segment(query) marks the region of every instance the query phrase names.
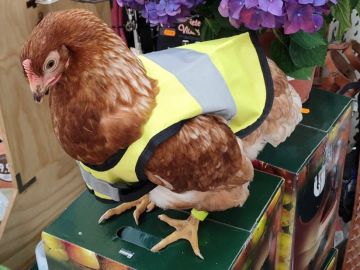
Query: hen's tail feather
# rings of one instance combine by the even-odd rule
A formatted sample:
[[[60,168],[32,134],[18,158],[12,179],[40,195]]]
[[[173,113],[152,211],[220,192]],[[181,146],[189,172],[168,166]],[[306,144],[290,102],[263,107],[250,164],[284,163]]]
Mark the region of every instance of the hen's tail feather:
[[[294,89],[288,82],[284,73],[271,61],[268,62],[271,70],[274,83],[274,99],[272,108],[268,116],[259,128],[243,139],[245,154],[253,161],[268,142],[275,147],[286,140],[294,130],[296,126],[302,119],[301,109],[302,105],[300,97]]]
[[[275,115],[276,119],[271,119],[273,120],[269,126],[266,132],[267,135],[265,139],[270,144],[275,147],[286,140],[287,136],[288,138],[294,130],[297,124],[301,122],[302,118],[301,110],[302,106],[301,100],[299,96],[290,83],[285,95],[282,95],[274,100],[273,110],[272,111],[276,112],[276,109],[283,112]],[[289,107],[282,111],[282,106]]]

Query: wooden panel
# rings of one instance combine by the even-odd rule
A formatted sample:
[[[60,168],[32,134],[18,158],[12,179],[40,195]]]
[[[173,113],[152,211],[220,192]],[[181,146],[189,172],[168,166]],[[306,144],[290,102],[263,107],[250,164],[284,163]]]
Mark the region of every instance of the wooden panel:
[[[2,238],[0,242],[0,262],[12,269],[25,269],[34,259],[34,248],[40,237],[41,230],[63,210],[84,188],[79,172],[74,162],[63,152],[53,134],[48,109],[47,100],[38,106],[32,100],[28,85],[24,77],[19,60],[19,54],[23,44],[38,20],[39,11],[45,12],[69,8],[86,8],[92,10],[102,18],[109,23],[110,19],[109,3],[105,2],[97,4],[85,4],[68,0],[62,0],[50,6],[39,6],[35,9],[27,9],[24,0],[0,0],[0,26],[2,34],[0,41],[0,119],[0,123],[5,133],[7,147],[8,151],[7,156],[12,167],[13,175],[20,173],[24,183],[36,175],[37,181],[24,192],[17,195],[14,206],[11,212]]]

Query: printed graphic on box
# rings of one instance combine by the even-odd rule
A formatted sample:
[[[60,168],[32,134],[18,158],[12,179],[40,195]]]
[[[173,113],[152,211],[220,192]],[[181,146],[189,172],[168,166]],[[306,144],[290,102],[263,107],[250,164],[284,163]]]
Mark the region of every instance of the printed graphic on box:
[[[338,251],[336,248],[332,248],[325,261],[325,262],[321,268],[321,270],[336,270],[336,267]]]
[[[317,171],[316,175],[304,181],[299,180],[299,193],[297,201],[296,228],[294,263],[295,269],[319,269],[333,245],[335,230],[335,221],[337,214],[341,189],[341,183],[348,140],[350,130],[349,119],[352,110],[349,108],[346,113],[342,116],[329,134],[327,138],[324,158],[321,158],[321,153],[317,151],[312,161],[309,165],[309,171]]]
[[[255,161],[254,165],[257,169],[283,177],[285,181],[285,190],[283,202],[281,239],[279,249],[279,269],[300,269],[319,269],[333,244],[335,219],[337,212],[345,157],[350,127],[350,117],[351,111],[349,99],[344,101],[341,96],[337,114],[333,112],[330,120],[327,111],[322,111],[317,107],[321,122],[314,116],[307,119],[307,126],[303,125],[298,126],[293,134],[282,144],[276,149],[267,146],[259,157],[259,161]],[[332,100],[332,104],[337,104],[337,95],[317,91],[316,94],[320,100],[323,95]],[[313,101],[313,105],[318,104]]]
[[[79,246],[61,239],[59,239],[43,231],[42,236],[42,242],[43,240],[46,255],[49,269],[77,270],[77,269],[81,270],[85,269],[94,270],[131,270],[132,268],[111,260]]]
[[[293,237],[294,225],[296,202],[296,197],[293,191],[294,189],[294,184],[297,180],[297,176],[292,173],[279,168],[274,167],[264,162],[259,161],[255,161],[254,164],[257,169],[276,175],[283,177],[285,180],[285,189],[282,203],[281,214],[281,226],[279,238],[278,254],[279,258],[278,265],[277,269],[282,270],[290,269],[291,263],[292,251]],[[301,173],[304,174],[305,170]]]
[[[233,269],[249,270],[252,269],[260,269],[277,270],[277,248],[279,241],[280,224],[282,200],[282,190],[279,189],[269,205],[269,207],[263,215],[253,231],[251,239],[234,264]]]

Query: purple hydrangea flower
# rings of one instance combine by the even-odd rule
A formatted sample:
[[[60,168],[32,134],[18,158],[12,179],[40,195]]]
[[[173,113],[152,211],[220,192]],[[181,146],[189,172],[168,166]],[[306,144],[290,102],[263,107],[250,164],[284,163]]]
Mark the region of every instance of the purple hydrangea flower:
[[[145,17],[150,23],[154,23],[155,24],[159,22],[159,16],[157,12],[157,6],[155,2],[146,2],[144,8],[144,12],[142,12],[142,14],[146,14]]]
[[[301,4],[312,4],[314,6],[321,6],[325,5],[328,1],[329,0],[299,0],[298,3]]]
[[[191,10],[196,6],[205,0],[140,0],[117,0],[118,4],[123,7],[124,6],[140,11],[142,16],[152,25],[161,24],[167,25],[176,22],[184,21],[188,17],[191,15]]]
[[[175,16],[179,14],[180,12],[181,14],[181,6],[180,4],[168,2],[165,9],[167,15],[171,16]]]
[[[283,0],[259,0],[259,8],[264,11],[270,12],[272,14],[277,16],[281,16],[283,13],[282,9],[283,7]]]
[[[229,22],[235,27],[239,27],[243,24],[250,29],[269,28],[278,28],[283,27],[286,34],[294,33],[300,30],[307,32],[314,32],[319,30],[323,24],[323,16],[329,14],[330,10],[330,3],[336,4],[336,0],[222,0],[219,7],[219,11],[222,16],[229,18]]]
[[[315,13],[315,8],[310,5],[300,5],[294,2],[288,4],[287,11],[286,20],[284,26],[285,34],[291,34],[296,32],[300,30],[307,32],[314,32],[319,30],[323,24],[323,19],[322,15]]]
[[[218,9],[220,14],[225,17],[229,17],[236,20],[240,19],[240,14],[245,4],[245,0],[222,0],[220,4]]]
[[[270,13],[264,11],[260,9],[250,8],[252,9],[243,9],[241,13],[241,20],[244,25],[250,29],[255,30],[261,28],[259,27],[274,28],[276,25],[276,20],[274,15]]]
[[[165,16],[167,15],[166,10],[166,4],[165,0],[160,0],[158,4],[156,6],[157,15],[160,16]]]
[[[236,19],[229,18],[229,21],[232,26],[236,28],[239,28],[241,26],[241,22],[238,20],[234,20]]]
[[[290,34],[302,30],[306,32],[313,32],[319,30],[323,24],[323,15],[328,15],[330,8],[330,3],[336,4],[336,0],[221,0],[218,10],[223,17],[228,17],[230,22],[233,26],[238,28],[243,24],[250,29],[269,28],[277,28],[284,27],[285,33]],[[170,24],[176,22],[183,21],[191,14],[191,10],[206,0],[117,0],[120,6],[126,6],[141,11],[141,15],[145,18],[152,24]]]
[[[327,5],[323,5],[325,6],[316,6],[315,8],[315,12],[316,14],[320,14],[321,16],[321,14],[328,15],[330,14],[330,7]]]
[[[218,8],[219,13],[224,17],[229,17],[229,13],[228,0],[222,0],[220,3],[220,4]]]
[[[245,0],[245,6],[246,8],[250,8],[255,7],[259,5],[259,0]]]
[[[174,0],[174,2],[181,5],[182,6],[186,7],[187,9],[191,9],[204,1],[205,0]]]

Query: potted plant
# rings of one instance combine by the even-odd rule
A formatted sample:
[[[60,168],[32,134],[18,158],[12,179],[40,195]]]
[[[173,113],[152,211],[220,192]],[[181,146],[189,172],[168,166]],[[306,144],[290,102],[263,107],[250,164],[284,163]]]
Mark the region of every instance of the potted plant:
[[[210,0],[207,5],[203,5],[199,9],[205,18],[202,32],[204,40],[221,37],[236,29],[241,32],[247,29],[256,30],[259,34],[260,41],[268,56],[289,76],[289,81],[299,93],[303,101],[307,99],[312,86],[312,81],[316,67],[324,65],[328,44],[326,37],[329,23],[334,19],[338,20],[339,24],[336,36],[336,40],[342,40],[344,33],[351,25],[351,12],[353,8],[359,9],[359,0],[341,0],[337,2],[333,0],[225,0],[219,2],[214,0]],[[229,23],[223,20],[224,18],[228,19]]]
[[[201,32],[202,41],[229,36],[249,30],[255,30],[259,34],[260,40],[267,54],[288,76],[290,81],[305,100],[311,88],[315,67],[324,65],[328,44],[326,38],[328,26],[332,19],[339,20],[339,25],[336,37],[340,41],[344,33],[351,25],[351,12],[353,8],[360,9],[360,0],[236,0],[156,0],[152,1],[136,0],[118,0],[120,5],[137,9],[152,24],[170,24],[191,15],[192,10],[204,17]]]

